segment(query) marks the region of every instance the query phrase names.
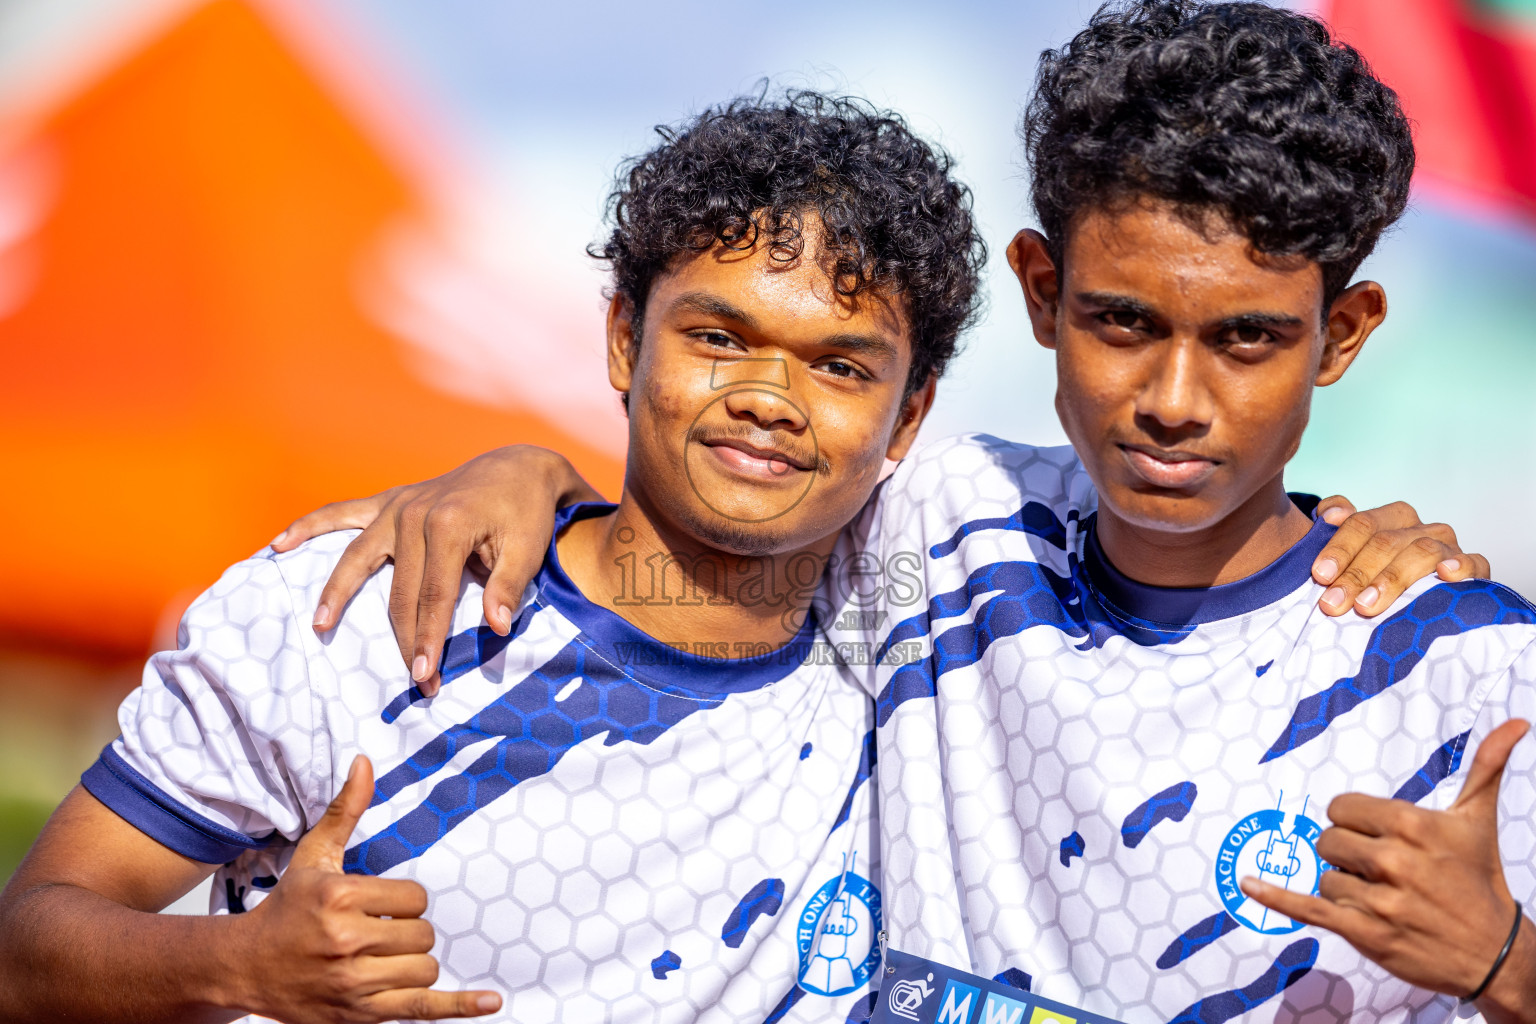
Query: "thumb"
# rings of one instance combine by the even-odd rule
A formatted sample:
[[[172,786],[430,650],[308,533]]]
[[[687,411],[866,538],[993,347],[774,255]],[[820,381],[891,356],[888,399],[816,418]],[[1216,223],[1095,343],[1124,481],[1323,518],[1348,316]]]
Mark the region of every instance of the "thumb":
[[[506,636],[510,631],[525,590],[542,564],[543,556],[541,549],[535,558],[514,545],[504,545],[495,557],[483,593],[484,614],[487,622],[498,635]]]
[[[1503,723],[1488,734],[1479,746],[1469,770],[1467,779],[1451,809],[1486,816],[1490,822],[1496,819],[1499,786],[1507,761],[1515,745],[1530,730],[1530,723],[1520,719],[1512,719]]]
[[[374,789],[372,764],[366,756],[359,755],[354,759],[345,783],[314,827],[300,839],[291,862],[293,866],[316,868],[340,873],[347,841],[371,801]]]

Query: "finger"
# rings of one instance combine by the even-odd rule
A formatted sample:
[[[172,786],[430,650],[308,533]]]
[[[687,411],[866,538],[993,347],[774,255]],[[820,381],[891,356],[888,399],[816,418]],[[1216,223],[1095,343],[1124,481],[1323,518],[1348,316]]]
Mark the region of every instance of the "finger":
[[[1324,871],[1319,881],[1319,893],[1322,898],[1341,907],[1354,909],[1371,916],[1377,916],[1372,908],[1375,901],[1373,891],[1385,888],[1340,870]]]
[[[495,553],[490,560],[490,575],[485,587],[484,604],[487,622],[501,635],[507,635],[512,627],[516,609],[522,605],[523,596],[542,564],[545,552],[543,548],[535,550],[531,545],[499,544]],[[482,561],[487,558],[482,548]]]
[[[1321,500],[1314,512],[1318,517],[1335,526],[1341,525],[1349,515],[1354,514],[1357,510],[1350,500],[1341,495],[1334,495]]]
[[[1401,534],[1394,532],[1377,532],[1366,539],[1352,558],[1337,575],[1333,584],[1319,602],[1326,614],[1339,615],[1353,607],[1357,598],[1367,587],[1371,580],[1390,565],[1399,546],[1409,542]]]
[[[422,579],[426,555],[425,521],[429,506],[427,502],[418,500],[405,504],[398,513],[394,557],[395,565],[389,601],[389,613],[398,648],[415,682],[420,683],[431,676],[435,666],[415,659],[415,631]]]
[[[1373,583],[1385,574],[1384,582],[1393,599],[1415,580],[1432,572],[1434,563],[1454,551],[1454,532],[1443,524],[1421,524],[1401,529],[1378,529],[1367,535],[1364,531],[1366,526],[1379,527],[1378,509],[1367,513],[1358,513],[1337,531],[1329,546],[1339,544],[1339,561],[1325,548],[1318,561],[1343,566],[1318,604],[1326,614],[1338,615],[1352,607],[1358,607],[1357,598],[1365,598],[1365,605],[1378,611],[1391,602],[1382,600],[1383,589]],[[1404,550],[1410,548],[1421,539],[1429,541],[1426,547],[1400,564],[1398,560]],[[1422,566],[1425,555],[1433,556],[1428,566]],[[1348,562],[1342,560],[1349,550]],[[1407,577],[1410,568],[1415,574]]]
[[[1335,583],[1345,567],[1351,564],[1372,536],[1379,532],[1377,524],[1370,512],[1358,512],[1350,515],[1335,532],[1313,563],[1313,579],[1324,585]]]
[[[1381,881],[1383,874],[1380,857],[1383,840],[1346,828],[1336,826],[1323,831],[1316,844],[1318,855],[1324,860],[1345,872],[1370,881]],[[1328,872],[1325,874],[1339,874],[1342,872]]]
[[[1368,586],[1355,599],[1354,609],[1363,616],[1371,617],[1385,610],[1413,584],[1425,577],[1436,573],[1438,564],[1457,553],[1455,548],[1434,537],[1422,535],[1397,551],[1389,563],[1377,573]]]
[[[432,956],[422,953],[384,956],[361,956],[355,962],[357,973],[353,991],[362,996],[371,996],[393,990],[414,989],[425,989],[436,983],[440,973],[438,961]]]
[[[1355,562],[1372,538],[1379,534],[1406,529],[1416,535],[1428,532],[1440,540],[1454,543],[1454,533],[1443,524],[1423,524],[1413,507],[1404,502],[1395,502],[1385,506],[1351,514],[1342,524],[1314,562],[1313,571],[1314,579],[1321,584],[1337,584],[1345,589],[1335,594],[1336,587],[1330,587],[1320,604],[1328,614],[1340,614],[1351,606],[1353,599],[1375,574],[1389,562],[1389,557],[1373,567],[1367,562],[1358,568],[1353,578],[1346,579],[1346,570]],[[1392,550],[1390,543],[1385,550]]]
[[[1240,879],[1240,887],[1247,896],[1264,906],[1296,921],[1325,928],[1348,939],[1359,930],[1365,915],[1353,908],[1341,906],[1325,899],[1286,890],[1251,877]]]
[[[343,852],[347,841],[372,798],[374,786],[371,762],[366,756],[358,755],[354,759],[342,789],[331,802],[320,819],[298,842],[290,866],[317,868],[341,872]]]
[[[340,530],[369,527],[396,489],[392,489],[371,497],[337,502],[326,505],[297,519],[273,539],[271,545],[277,552],[285,552],[316,536]]]
[[[417,916],[393,915],[388,919],[369,917],[359,926],[361,942],[359,948],[362,953],[380,957],[429,953],[435,943],[435,932],[431,924]]]
[[[368,916],[407,919],[419,918],[427,911],[428,899],[425,888],[411,879],[387,879],[363,875],[353,875],[352,880],[352,892],[351,905]]]
[[[1366,510],[1374,522],[1378,531],[1387,531],[1418,528],[1424,525],[1415,508],[1409,503],[1402,501],[1396,501],[1385,505]]]
[[[503,1002],[497,992],[485,991],[446,992],[423,988],[413,989],[398,989],[378,993],[362,1001],[367,1012],[378,1015],[380,1020],[410,1019],[432,1020],[481,1016],[499,1011]]]
[[[1352,831],[1368,837],[1404,834],[1403,819],[1428,813],[1405,801],[1378,797],[1357,793],[1347,793],[1334,798],[1327,809],[1328,817],[1335,827]]]
[[[1491,579],[1491,567],[1486,557],[1476,553],[1462,553],[1458,552],[1442,560],[1436,567],[1436,574],[1443,580],[1449,582],[1457,582],[1468,579]]]
[[[450,505],[439,505],[428,514],[425,527],[426,549],[417,609],[414,655],[412,661],[414,679],[419,667],[425,666],[431,672],[427,679],[417,681],[424,694],[431,696],[440,688],[439,668],[443,649],[452,626],[453,613],[462,583],[466,563],[476,544],[476,538],[468,530],[461,515]]]
[[[1530,723],[1520,719],[1510,719],[1493,730],[1483,739],[1476,752],[1466,781],[1450,809],[1483,816],[1490,822],[1496,820],[1498,789],[1506,763],[1515,745],[1530,730]]]
[[[390,556],[393,544],[393,531],[386,516],[365,528],[364,532],[352,540],[337,562],[322,590],[313,621],[316,631],[325,631],[334,627],[339,618],[339,613],[351,600],[363,585],[383,564]]]

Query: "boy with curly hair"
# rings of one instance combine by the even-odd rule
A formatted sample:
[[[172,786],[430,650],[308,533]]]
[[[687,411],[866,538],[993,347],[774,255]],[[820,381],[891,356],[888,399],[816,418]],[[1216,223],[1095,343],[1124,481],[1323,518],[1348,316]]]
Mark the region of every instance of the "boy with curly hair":
[[[0,901],[0,1020],[219,1021],[250,1012],[287,1021],[367,1021],[502,1014],[515,1021],[836,1021],[868,1015],[879,957],[880,902],[871,701],[830,652],[810,599],[835,541],[872,493],[884,462],[906,454],[974,304],[984,249],[947,155],[915,137],[898,117],[855,100],[802,93],[708,109],[630,166],[613,198],[614,231],[600,254],[614,268],[607,345],[609,381],[626,399],[631,433],[623,497],[567,507],[537,575],[501,635],[479,624],[480,581],[460,586],[443,689],[430,700],[392,655],[384,571],[351,600],[344,625],[319,640],[308,626],[347,536],[326,537],[280,555],[269,549],[231,568],[185,615],[178,650],[155,656],[119,716],[124,730],[59,809]],[[154,913],[213,873],[222,915],[195,919]],[[637,572],[661,579],[658,593],[637,597]]]

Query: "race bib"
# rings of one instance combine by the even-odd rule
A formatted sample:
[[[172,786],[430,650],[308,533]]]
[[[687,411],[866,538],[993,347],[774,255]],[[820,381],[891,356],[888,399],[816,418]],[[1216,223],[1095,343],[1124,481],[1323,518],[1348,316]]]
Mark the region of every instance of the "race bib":
[[[1116,1024],[1120,1022],[909,954],[887,948],[882,969],[882,985],[869,1024]]]

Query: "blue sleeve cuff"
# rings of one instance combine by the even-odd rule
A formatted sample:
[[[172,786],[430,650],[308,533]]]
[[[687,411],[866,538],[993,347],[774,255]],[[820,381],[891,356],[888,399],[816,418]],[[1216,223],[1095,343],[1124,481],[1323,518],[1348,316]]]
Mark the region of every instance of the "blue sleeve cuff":
[[[125,820],[166,847],[189,858],[208,864],[227,864],[246,851],[265,847],[271,837],[253,838],[209,820],[180,805],[125,761],[112,747],[108,746],[81,778],[82,785],[95,797]]]

